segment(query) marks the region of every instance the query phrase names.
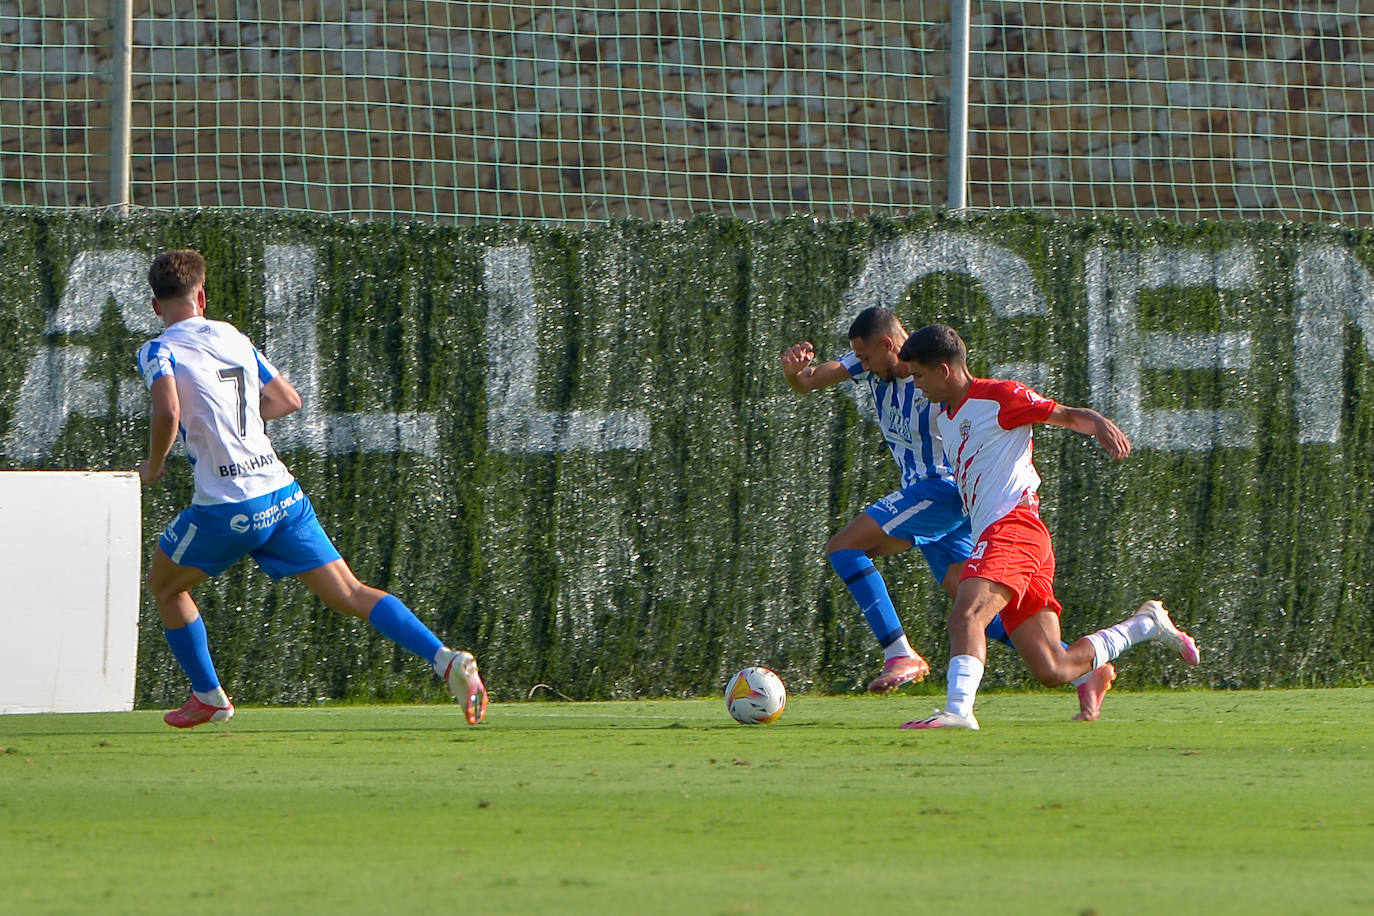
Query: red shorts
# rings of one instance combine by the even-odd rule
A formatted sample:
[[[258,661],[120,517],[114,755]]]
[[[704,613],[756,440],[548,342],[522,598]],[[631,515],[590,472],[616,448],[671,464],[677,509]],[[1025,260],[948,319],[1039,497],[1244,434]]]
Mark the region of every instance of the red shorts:
[[[1053,592],[1055,561],[1049,532],[1034,509],[1019,506],[987,528],[974,546],[971,557],[965,564],[962,579],[983,578],[1004,586],[1014,593],[1010,602],[1000,613],[1006,631],[1010,633],[1036,613],[1046,609],[1058,614],[1062,609]]]

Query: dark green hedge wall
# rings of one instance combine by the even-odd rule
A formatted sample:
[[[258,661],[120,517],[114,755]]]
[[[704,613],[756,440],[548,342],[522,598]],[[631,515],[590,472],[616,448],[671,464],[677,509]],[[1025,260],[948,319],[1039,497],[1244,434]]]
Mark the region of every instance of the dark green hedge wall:
[[[514,699],[541,682],[577,698],[713,693],[742,664],[774,666],[794,690],[856,688],[880,663],[870,634],[822,555],[827,536],[896,483],[895,466],[855,400],[839,389],[794,397],[782,382],[777,357],[788,343],[810,338],[825,358],[843,353],[847,319],[867,303],[891,303],[910,327],[943,320],[965,333],[976,372],[1022,375],[1049,397],[1112,414],[1135,438],[1137,453],[1113,465],[1089,439],[1055,428],[1036,432],[1045,516],[1056,540],[1066,636],[1116,621],[1146,597],[1161,597],[1204,646],[1204,663],[1188,672],[1158,651],[1136,651],[1121,664],[1122,683],[1230,686],[1368,683],[1374,673],[1370,516],[1374,434],[1374,241],[1366,233],[1261,224],[1174,225],[1051,221],[1014,213],[957,221],[937,217],[753,224],[710,218],[678,225],[618,224],[594,230],[439,228],[201,212],[119,220],[0,211],[0,468],[132,469],[146,450],[146,403],[132,363],[136,347],[155,331],[141,278],[154,251],[190,245],[208,256],[210,315],[235,322],[312,397],[297,427],[268,426],[338,545],[363,580],[397,593],[447,641],[476,650],[495,696]],[[354,621],[329,613],[298,582],[273,583],[247,562],[197,591],[223,679],[239,701],[305,703],[324,698],[429,698],[440,690],[426,668]],[[880,561],[914,644],[943,667],[947,605],[916,552]],[[141,610],[138,702],[175,703],[185,691],[147,598]],[[147,542],[191,497],[190,469],[178,461],[163,484],[144,493]],[[1018,661],[994,646],[988,671],[996,683],[1029,683]]]

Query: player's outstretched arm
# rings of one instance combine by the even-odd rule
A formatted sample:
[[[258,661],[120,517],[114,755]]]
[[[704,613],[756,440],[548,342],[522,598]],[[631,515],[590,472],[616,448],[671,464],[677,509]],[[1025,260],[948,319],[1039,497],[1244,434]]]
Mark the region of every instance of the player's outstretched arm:
[[[260,394],[260,413],[264,420],[280,418],[299,410],[302,405],[302,400],[297,390],[283,376],[279,375],[262,387]]]
[[[840,362],[832,360],[816,365],[813,345],[809,342],[801,342],[788,347],[782,354],[782,370],[789,387],[797,393],[803,393],[820,388],[833,385],[850,377],[849,373]]]
[[[150,387],[151,408],[150,413],[150,435],[148,456],[138,467],[143,485],[151,484],[163,475],[167,458],[176,440],[179,422],[179,398],[174,379],[171,375],[164,375],[155,380]]]
[[[1068,428],[1081,433],[1094,436],[1110,457],[1116,461],[1130,455],[1131,447],[1129,439],[1115,423],[1101,414],[1089,408],[1071,407],[1057,405],[1046,422],[1050,424]]]

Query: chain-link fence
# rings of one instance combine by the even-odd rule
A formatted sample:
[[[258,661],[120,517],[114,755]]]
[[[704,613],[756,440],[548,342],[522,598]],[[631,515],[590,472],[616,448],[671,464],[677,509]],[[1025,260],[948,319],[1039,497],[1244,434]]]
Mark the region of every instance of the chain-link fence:
[[[0,0],[0,203],[19,206],[298,209],[350,217],[454,221],[519,220],[589,223],[618,218],[679,219],[705,211],[762,219],[803,212],[825,218],[948,206],[1029,207],[1067,216],[1106,211],[1141,218],[1252,218],[1367,223],[1374,214],[1370,140],[1374,70],[1374,8],[1362,0],[1315,2],[981,2],[960,0],[778,0],[694,5],[610,0],[457,3],[417,0]]]

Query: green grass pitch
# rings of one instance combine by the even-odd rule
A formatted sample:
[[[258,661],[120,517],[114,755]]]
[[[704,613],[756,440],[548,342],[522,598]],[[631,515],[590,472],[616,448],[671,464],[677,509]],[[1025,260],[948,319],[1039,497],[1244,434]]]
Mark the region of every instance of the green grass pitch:
[[[436,913],[772,913],[1321,914],[1374,912],[1374,688],[1311,691],[1111,693],[1098,723],[1072,723],[1070,692],[988,693],[979,700],[980,732],[904,732],[894,726],[928,711],[932,697],[795,697],[777,724],[750,728],[730,722],[719,700],[496,704],[481,727],[468,727],[456,707],[243,708],[230,724],[177,733],[160,723],[160,713],[0,717],[0,912],[28,913]]]

